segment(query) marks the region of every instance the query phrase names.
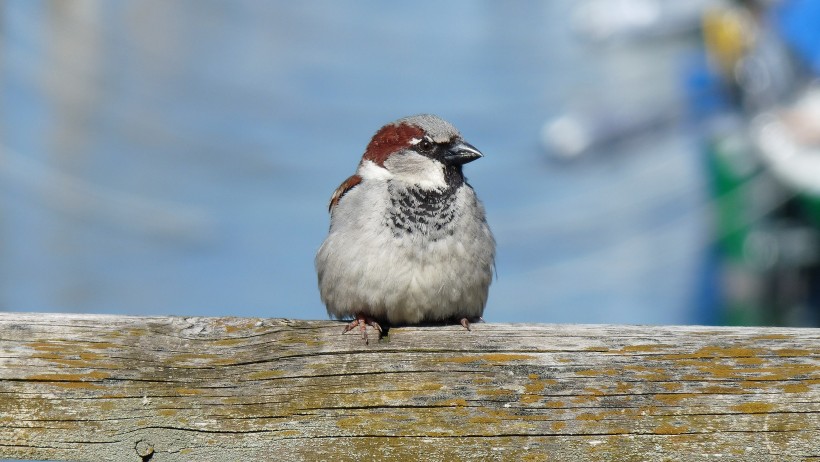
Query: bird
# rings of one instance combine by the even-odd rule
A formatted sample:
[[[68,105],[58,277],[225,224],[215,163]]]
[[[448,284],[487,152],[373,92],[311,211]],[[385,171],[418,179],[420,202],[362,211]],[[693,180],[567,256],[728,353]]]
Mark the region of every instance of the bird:
[[[435,115],[422,114],[402,118],[381,127],[373,136],[366,148],[355,173],[344,181],[333,193],[329,202],[330,224],[328,235],[317,252],[315,260],[320,295],[330,317],[342,320],[352,319],[342,333],[359,327],[364,341],[368,345],[367,326],[375,328],[380,339],[383,332],[381,325],[414,325],[432,323],[459,323],[470,332],[470,322],[481,322],[495,268],[495,240],[487,221],[484,207],[463,174],[463,165],[484,156],[479,150],[465,141],[454,125]]]

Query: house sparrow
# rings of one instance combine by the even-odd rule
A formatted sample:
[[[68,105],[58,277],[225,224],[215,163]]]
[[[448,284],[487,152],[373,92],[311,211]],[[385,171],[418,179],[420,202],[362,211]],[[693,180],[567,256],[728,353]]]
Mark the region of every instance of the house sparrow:
[[[481,319],[494,269],[495,242],[486,220],[484,208],[463,175],[462,165],[483,156],[477,149],[464,141],[454,126],[435,115],[417,115],[400,119],[381,128],[369,143],[354,175],[345,180],[332,195],[329,206],[331,216],[329,234],[318,251],[315,260],[321,297],[330,315],[339,319],[354,319],[343,332],[360,327],[364,341],[368,343],[366,326],[371,325],[381,334],[380,321],[397,326],[430,322],[460,322],[468,331],[470,323]]]

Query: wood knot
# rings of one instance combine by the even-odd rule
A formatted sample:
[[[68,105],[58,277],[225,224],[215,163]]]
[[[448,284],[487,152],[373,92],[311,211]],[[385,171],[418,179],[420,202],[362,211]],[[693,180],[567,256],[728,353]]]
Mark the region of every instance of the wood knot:
[[[135,450],[138,456],[145,462],[149,461],[153,457],[154,451],[154,446],[150,443],[144,440],[138,440],[135,445]]]

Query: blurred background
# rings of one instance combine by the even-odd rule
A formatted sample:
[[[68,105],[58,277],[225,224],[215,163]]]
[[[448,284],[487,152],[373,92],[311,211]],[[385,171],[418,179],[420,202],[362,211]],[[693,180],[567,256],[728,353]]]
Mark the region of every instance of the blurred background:
[[[327,200],[340,182],[352,174],[369,139],[384,122],[426,111],[449,119],[486,157],[466,167],[466,175],[483,200],[498,243],[497,273],[484,317],[490,322],[820,325],[818,277],[820,213],[820,99],[812,81],[820,70],[820,6],[811,1],[554,0],[538,2],[451,1],[445,2],[179,0],[175,1],[1,0],[0,5],[0,310],[221,316],[228,315],[323,319],[327,316],[318,294],[313,258],[328,228]]]

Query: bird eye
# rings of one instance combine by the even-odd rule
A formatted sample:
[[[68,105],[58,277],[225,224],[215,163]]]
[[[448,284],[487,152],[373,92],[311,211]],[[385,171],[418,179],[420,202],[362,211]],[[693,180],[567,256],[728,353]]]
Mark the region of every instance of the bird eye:
[[[428,152],[432,150],[433,148],[433,144],[429,139],[425,138],[424,138],[417,145],[419,150],[423,152]]]

